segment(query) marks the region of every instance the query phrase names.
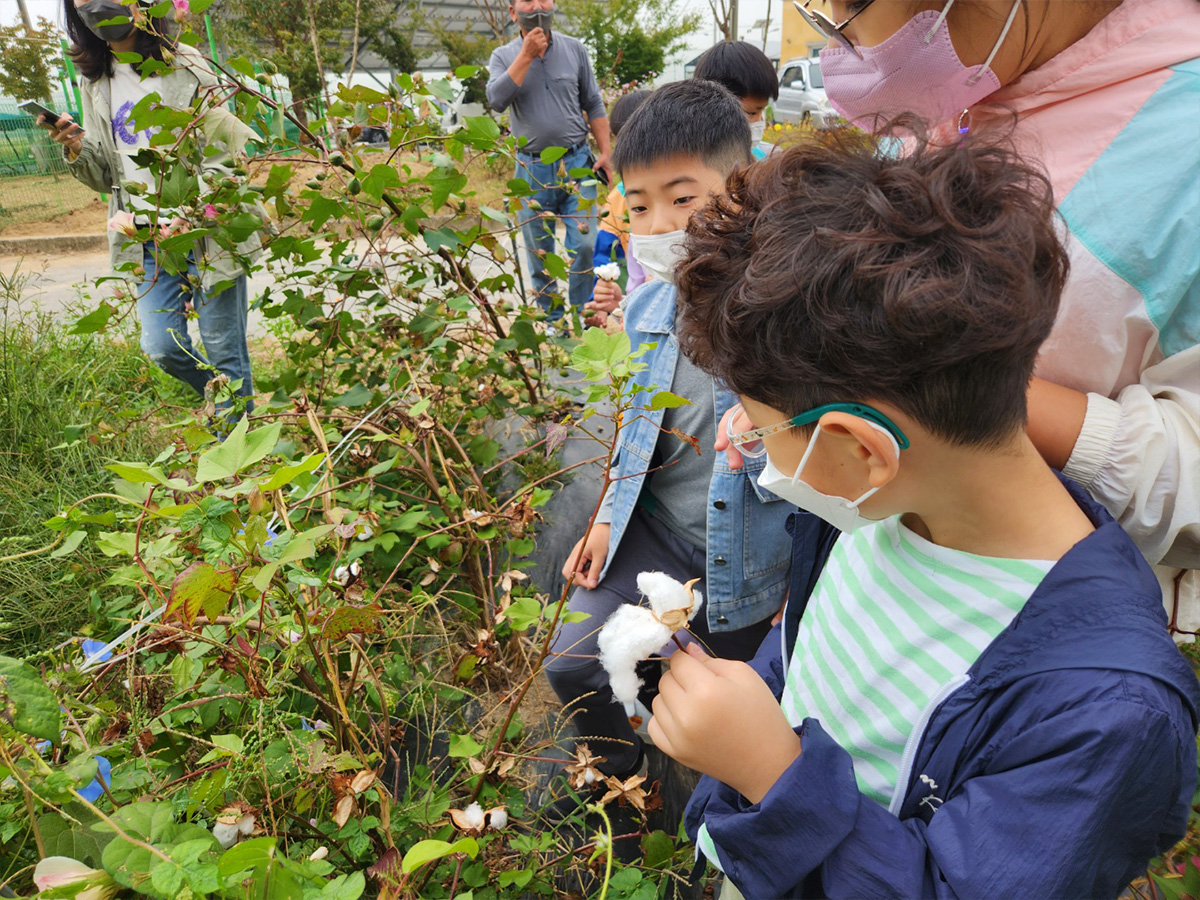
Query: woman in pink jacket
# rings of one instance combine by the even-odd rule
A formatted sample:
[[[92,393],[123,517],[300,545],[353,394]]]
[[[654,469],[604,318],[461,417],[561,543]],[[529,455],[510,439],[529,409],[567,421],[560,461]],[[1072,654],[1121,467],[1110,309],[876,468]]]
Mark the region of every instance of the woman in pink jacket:
[[[1016,141],[1047,168],[1069,236],[1071,271],[1055,330],[1043,349],[1029,399],[1029,433],[1047,460],[1081,484],[1120,521],[1159,574],[1173,630],[1200,631],[1200,297],[1200,2],[1196,0],[967,0],[831,2],[829,17],[795,4],[830,40],[820,60],[828,97],[843,115],[868,129],[898,112],[913,111],[935,126],[977,128],[992,120],[1016,117]]]

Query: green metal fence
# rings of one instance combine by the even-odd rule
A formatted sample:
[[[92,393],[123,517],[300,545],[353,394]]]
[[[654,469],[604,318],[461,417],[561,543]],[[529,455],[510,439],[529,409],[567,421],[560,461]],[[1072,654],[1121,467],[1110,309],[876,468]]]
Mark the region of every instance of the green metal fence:
[[[69,173],[60,146],[51,140],[46,130],[37,126],[34,119],[19,108],[17,99],[0,96],[0,235],[14,226],[26,226],[55,219],[93,204],[99,197],[95,192],[76,181]],[[78,120],[78,108],[60,92],[54,96],[49,104],[55,110],[69,112]]]

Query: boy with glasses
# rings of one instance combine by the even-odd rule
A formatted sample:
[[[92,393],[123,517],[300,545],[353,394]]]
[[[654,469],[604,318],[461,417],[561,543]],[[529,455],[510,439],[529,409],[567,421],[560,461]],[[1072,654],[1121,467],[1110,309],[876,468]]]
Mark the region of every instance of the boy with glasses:
[[[752,664],[708,657],[696,647],[674,655],[653,707],[649,736],[662,751],[706,775],[689,804],[685,826],[708,860],[726,872],[726,897],[1114,897],[1185,832],[1196,778],[1196,734],[1200,684],[1169,638],[1154,575],[1121,527],[1080,488],[1049,468],[1025,433],[1026,389],[1040,345],[1051,331],[1067,269],[1047,181],[1004,149],[968,140],[955,147],[912,146],[904,158],[884,158],[868,140],[845,136],[791,147],[729,179],[727,194],[693,219],[679,276],[680,344],[696,364],[738,393],[752,428],[728,437],[744,456],[767,460],[758,485],[804,509],[789,523],[794,545],[788,608]]]

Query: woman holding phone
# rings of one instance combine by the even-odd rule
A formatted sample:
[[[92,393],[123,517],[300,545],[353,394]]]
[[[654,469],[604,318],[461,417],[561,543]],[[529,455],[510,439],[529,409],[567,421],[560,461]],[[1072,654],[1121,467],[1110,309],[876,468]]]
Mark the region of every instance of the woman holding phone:
[[[147,94],[156,93],[166,107],[188,109],[200,93],[214,89],[218,82],[198,51],[172,40],[165,19],[152,17],[141,0],[126,4],[108,0],[64,0],[64,19],[72,41],[71,56],[83,77],[82,108],[85,131],[66,114],[53,123],[38,119],[63,148],[69,169],[76,179],[96,191],[109,193],[113,224],[123,219],[123,230],[110,223],[110,257],[115,271],[140,275],[138,302],[142,349],[159,367],[203,395],[214,370],[228,377],[251,410],[253,387],[246,337],[248,306],[246,271],[239,259],[210,239],[202,238],[189,258],[187,274],[170,274],[158,266],[156,241],[188,225],[172,211],[159,209],[154,173],[138,165],[135,155],[150,145],[153,129],[139,129],[130,120],[130,112]],[[116,54],[129,53],[170,65],[170,69],[144,77],[136,64],[118,61]],[[204,172],[224,176],[232,173],[229,155],[205,156]],[[189,304],[196,314],[204,355],[192,344],[187,325]],[[238,256],[254,256],[261,246],[257,235],[238,247]],[[209,110],[209,116],[234,118],[218,103]],[[147,191],[130,192],[129,184],[146,184]],[[142,244],[133,236],[134,228],[139,236],[151,235]]]

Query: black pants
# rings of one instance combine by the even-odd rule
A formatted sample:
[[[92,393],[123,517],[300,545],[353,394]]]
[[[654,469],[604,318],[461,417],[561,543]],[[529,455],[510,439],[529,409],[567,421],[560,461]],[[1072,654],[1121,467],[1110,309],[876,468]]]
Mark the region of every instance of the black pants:
[[[645,605],[635,583],[639,572],[660,571],[682,582],[705,575],[706,555],[639,507],[635,510],[603,580],[595,589],[576,588],[569,599],[569,610],[590,614],[587,620],[560,625],[545,672],[581,740],[586,741],[592,754],[605,756],[608,761],[599,767],[608,774],[621,774],[631,769],[637,761],[640,743],[622,705],[614,700],[606,674],[598,660],[597,634],[610,615],[622,604]],[[754,656],[770,627],[769,619],[736,631],[709,632],[703,608],[688,628],[715,656],[746,661]],[[705,593],[705,583],[702,579],[696,587]]]

